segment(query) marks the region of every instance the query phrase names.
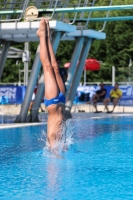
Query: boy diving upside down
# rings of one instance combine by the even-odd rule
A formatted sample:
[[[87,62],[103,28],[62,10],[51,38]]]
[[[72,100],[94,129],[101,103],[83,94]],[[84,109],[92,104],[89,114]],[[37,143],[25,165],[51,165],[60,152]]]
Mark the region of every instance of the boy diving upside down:
[[[37,34],[40,39],[40,58],[42,65],[44,73],[45,96],[44,100],[45,104],[47,107],[48,114],[47,133],[47,138],[51,149],[54,147],[55,143],[61,139],[61,134],[63,127],[63,122],[65,119],[64,115],[65,107],[65,89],[63,81],[60,74],[57,62],[55,57],[50,38],[50,30],[48,21],[44,18],[42,18],[40,22],[39,28],[37,32]]]

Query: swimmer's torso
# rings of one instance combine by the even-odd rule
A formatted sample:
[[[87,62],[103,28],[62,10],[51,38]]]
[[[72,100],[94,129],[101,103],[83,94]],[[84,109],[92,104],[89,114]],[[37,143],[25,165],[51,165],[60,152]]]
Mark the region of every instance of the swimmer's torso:
[[[48,113],[48,123],[47,134],[50,135],[57,133],[56,134],[56,135],[60,134],[62,130],[62,125],[64,120],[65,122],[64,114],[65,108],[65,104],[63,103],[57,103],[59,104],[54,104],[47,107]]]

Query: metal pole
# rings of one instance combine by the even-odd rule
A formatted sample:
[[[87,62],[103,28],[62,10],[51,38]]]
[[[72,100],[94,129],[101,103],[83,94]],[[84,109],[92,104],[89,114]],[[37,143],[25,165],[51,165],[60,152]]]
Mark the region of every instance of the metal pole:
[[[79,61],[79,63],[75,72],[74,77],[72,82],[71,87],[69,94],[67,98],[67,101],[65,107],[66,114],[66,118],[70,118],[71,116],[70,112],[71,110],[72,105],[75,97],[76,92],[81,76],[83,69],[84,64],[86,59],[92,43],[93,39],[91,38],[86,38],[86,41],[84,41],[84,46],[83,46]]]
[[[24,63],[24,83],[26,87],[28,84],[28,64],[29,60],[26,60]],[[27,42],[25,42],[25,52],[29,54],[29,43]],[[27,55],[28,57],[29,59],[29,55]]]
[[[20,67],[19,69],[19,84],[20,82]]]
[[[130,74],[131,69],[130,71],[132,64],[132,59],[130,57],[129,62],[129,82],[128,80],[129,84],[129,86],[131,81]]]
[[[59,43],[61,38],[63,34],[63,32],[59,31],[55,31],[52,35],[52,45],[54,53],[55,54],[56,54]]]
[[[27,87],[26,92],[23,103],[22,104],[21,110],[19,115],[16,119],[15,122],[26,122],[27,120],[27,116],[28,110],[30,103],[33,92],[36,84],[39,72],[41,67],[40,54],[40,44],[37,49],[33,65],[32,70],[30,76],[29,83]]]
[[[115,66],[112,66],[112,86],[116,85],[115,84]]]
[[[72,57],[70,66],[68,70],[68,75],[67,80],[65,84],[67,89],[66,96],[66,98],[69,94],[69,90],[70,92],[71,85],[73,78],[73,77],[75,73],[76,69],[79,59],[83,46],[84,41],[84,37],[80,37],[76,39],[76,43]]]
[[[84,87],[86,84],[86,69],[84,69]]]
[[[0,80],[3,72],[3,71],[7,56],[10,45],[10,41],[5,41],[4,45],[3,46],[1,55],[0,60]]]
[[[42,99],[44,96],[44,74],[42,74],[39,80],[38,85],[38,86],[35,99],[33,104],[31,112],[29,117],[29,121],[32,122],[38,122],[39,120],[38,116],[38,112],[40,105],[42,101]]]

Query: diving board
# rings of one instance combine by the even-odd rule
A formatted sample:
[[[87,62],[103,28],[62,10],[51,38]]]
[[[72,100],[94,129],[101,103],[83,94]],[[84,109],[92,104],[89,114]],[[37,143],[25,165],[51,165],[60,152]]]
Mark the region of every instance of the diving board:
[[[36,34],[37,29],[38,31],[39,25],[39,21],[34,21],[32,22],[19,22],[1,23],[0,26],[0,39],[3,39],[9,41],[23,42],[32,41],[39,41],[39,39],[37,35]],[[70,32],[75,32],[76,30],[76,26],[64,23],[59,21],[53,20],[54,21],[49,21],[50,29],[52,31]]]
[[[82,36],[91,38],[100,39],[101,40],[102,39],[106,39],[106,33],[102,32],[100,32],[93,30],[90,29],[86,30],[76,30],[75,32],[67,33],[64,34],[64,37],[71,37],[69,38],[74,37],[82,37]]]

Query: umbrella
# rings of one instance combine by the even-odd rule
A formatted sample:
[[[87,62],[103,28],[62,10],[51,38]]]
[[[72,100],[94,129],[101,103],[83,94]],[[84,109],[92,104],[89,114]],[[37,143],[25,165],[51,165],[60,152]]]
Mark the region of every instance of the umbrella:
[[[100,65],[99,61],[95,60],[97,59],[91,58],[90,59],[86,59],[84,69],[86,70],[95,71],[100,70]],[[69,62],[65,63],[64,66],[65,68],[69,68],[71,63]]]
[[[96,59],[92,58],[88,59],[87,59],[85,63],[85,67],[84,68],[85,70],[96,71],[100,70],[100,64]]]

